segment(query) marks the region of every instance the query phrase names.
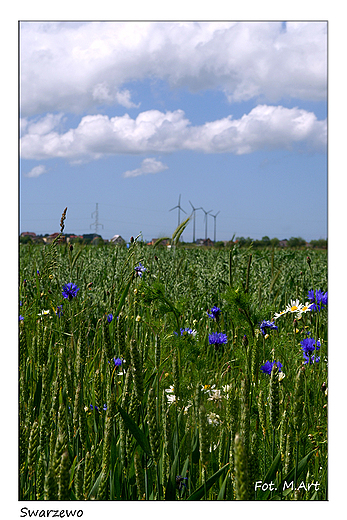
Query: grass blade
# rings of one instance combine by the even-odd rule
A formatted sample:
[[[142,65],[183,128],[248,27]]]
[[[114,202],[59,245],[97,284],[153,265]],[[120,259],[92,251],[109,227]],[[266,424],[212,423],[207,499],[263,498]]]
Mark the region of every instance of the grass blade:
[[[212,486],[219,478],[228,467],[230,463],[227,463],[206,481],[206,484],[201,485],[201,486],[192,493],[187,500],[199,500],[204,496],[205,492],[209,490]]]

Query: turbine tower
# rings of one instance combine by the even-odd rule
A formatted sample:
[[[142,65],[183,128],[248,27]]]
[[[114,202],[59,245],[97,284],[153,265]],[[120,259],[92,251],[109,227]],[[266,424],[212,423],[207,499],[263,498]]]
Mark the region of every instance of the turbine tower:
[[[181,209],[180,203],[181,195],[180,193],[179,198],[178,205],[177,205],[169,210],[170,211],[174,210],[174,209],[178,208],[178,227],[180,224],[180,211],[183,211],[185,213],[186,213],[185,210],[184,211],[182,207]]]
[[[216,215],[212,215],[211,213],[211,217],[215,218],[214,219],[214,245],[216,242],[216,218],[217,216],[220,212],[219,210],[216,214]]]
[[[200,210],[198,209],[202,209],[201,207],[197,208],[194,207],[190,200],[189,201],[190,205],[192,206],[193,212],[193,243],[195,243],[195,211]]]
[[[207,240],[207,215],[213,210],[205,211],[204,208],[200,208],[204,211],[205,215],[205,240]]]

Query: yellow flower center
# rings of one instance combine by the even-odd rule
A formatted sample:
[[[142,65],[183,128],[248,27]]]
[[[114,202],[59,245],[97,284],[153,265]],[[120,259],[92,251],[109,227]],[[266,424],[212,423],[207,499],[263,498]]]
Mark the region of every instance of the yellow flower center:
[[[291,312],[293,312],[297,310],[299,308],[296,306],[292,306],[291,308]]]

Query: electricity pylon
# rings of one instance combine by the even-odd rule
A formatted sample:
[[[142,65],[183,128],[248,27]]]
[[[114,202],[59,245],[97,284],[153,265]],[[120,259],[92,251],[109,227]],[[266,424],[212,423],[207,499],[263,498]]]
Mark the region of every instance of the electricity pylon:
[[[98,230],[99,226],[104,227],[103,224],[99,223],[98,218],[99,214],[98,213],[98,203],[96,203],[96,209],[91,215],[92,219],[95,215],[95,219],[94,223],[91,224],[90,227],[91,228],[95,227],[95,231],[97,235],[98,234]]]

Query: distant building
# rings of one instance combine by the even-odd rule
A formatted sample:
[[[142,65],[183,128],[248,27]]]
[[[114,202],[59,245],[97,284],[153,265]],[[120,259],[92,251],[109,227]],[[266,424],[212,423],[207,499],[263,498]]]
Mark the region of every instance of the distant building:
[[[286,239],[282,240],[280,240],[278,244],[278,246],[283,247],[287,247],[288,244],[288,240]]]
[[[80,240],[83,240],[83,236],[81,235],[69,235],[66,239],[67,243]]]
[[[123,245],[125,244],[125,240],[119,235],[114,235],[110,240],[111,243],[115,245]]]
[[[43,236],[43,241],[47,244],[51,244],[54,240],[55,239],[61,234],[59,233],[54,233],[48,236],[44,237]],[[65,242],[65,237],[63,234],[59,240],[60,244],[62,242]]]
[[[32,232],[22,232],[20,236],[20,243],[42,243],[43,241],[42,236],[36,235],[36,233]]]
[[[213,246],[213,241],[209,238],[205,239],[197,239],[195,243],[200,246]]]
[[[148,245],[150,245],[154,246],[157,241],[160,241],[160,245],[162,246],[166,246],[169,245],[169,240],[166,239],[162,240],[159,238],[153,238],[151,242],[148,243]]]
[[[30,237],[34,238],[36,237],[36,233],[32,232],[22,232],[20,236],[23,237],[29,236]]]

